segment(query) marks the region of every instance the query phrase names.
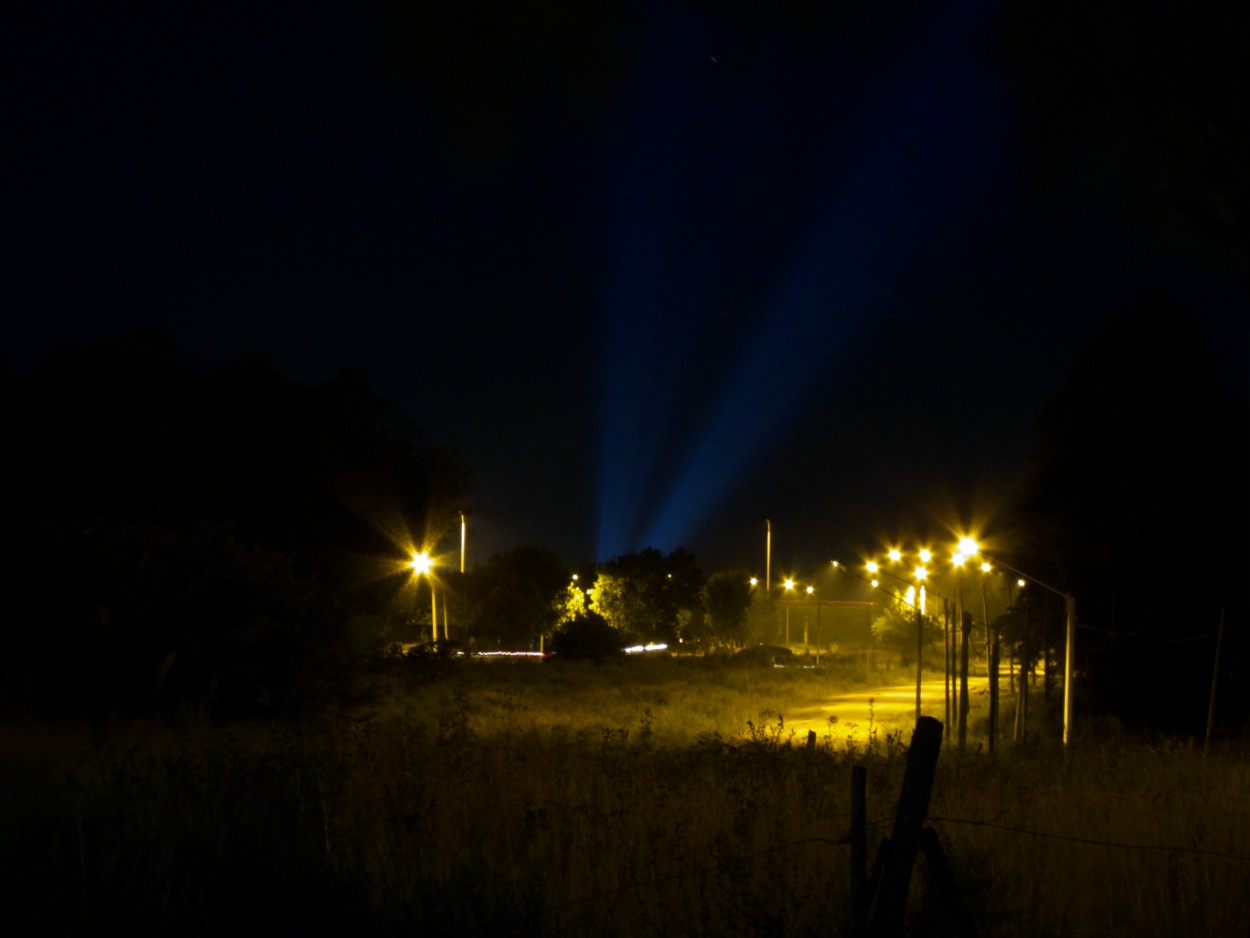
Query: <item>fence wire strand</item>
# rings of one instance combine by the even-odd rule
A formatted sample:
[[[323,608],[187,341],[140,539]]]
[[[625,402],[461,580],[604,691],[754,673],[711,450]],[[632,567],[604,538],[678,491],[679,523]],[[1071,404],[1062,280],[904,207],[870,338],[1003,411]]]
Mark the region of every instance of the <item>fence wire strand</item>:
[[[1250,862],[1250,855],[1246,855],[1194,847],[1116,842],[1020,828],[1002,824],[993,821],[952,818],[930,815],[927,821],[969,826],[985,827],[1006,832],[1029,835],[1036,838],[1047,839],[1104,847],[1174,853],[1183,853]]]

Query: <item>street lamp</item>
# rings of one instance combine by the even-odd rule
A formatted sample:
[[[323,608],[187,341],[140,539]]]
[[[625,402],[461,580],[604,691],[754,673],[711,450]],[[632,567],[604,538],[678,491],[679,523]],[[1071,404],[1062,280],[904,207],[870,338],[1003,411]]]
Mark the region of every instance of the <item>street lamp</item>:
[[[1075,607],[1076,600],[1073,594],[1060,590],[998,559],[998,565],[1019,577],[1017,584],[1023,586],[1025,581],[1031,582],[1064,599],[1065,607],[1065,653],[1063,721],[1062,738],[1064,747],[1068,746],[1070,737],[1073,671],[1076,614]],[[961,551],[966,543],[974,555],[979,549],[975,541],[969,537],[960,540]]]
[[[790,642],[790,608],[788,600],[786,606],[785,634],[785,643],[788,648]],[[786,592],[792,592],[795,586],[795,582],[792,578],[788,578],[783,581],[783,587]]]
[[[429,578],[431,594],[432,610],[432,639],[435,644],[438,640],[437,615],[437,603],[432,570],[435,562],[428,552],[423,551],[418,553],[414,553],[410,564],[417,576],[425,575]]]
[[[809,650],[809,640],[808,625],[809,621],[807,612],[805,612],[804,629],[804,638],[805,650]],[[812,599],[815,591],[814,585],[808,585],[805,591],[810,600]],[[816,633],[819,635],[819,628]],[[818,611],[819,616],[819,606],[817,606]]]
[[[923,620],[925,600],[925,588],[924,584],[928,577],[927,563],[932,559],[932,553],[927,549],[922,549],[916,554],[922,563],[914,568],[910,582],[903,578],[889,573],[885,574],[909,584],[914,602],[903,598],[903,602],[913,605],[916,615],[917,646],[915,709],[915,717],[918,722],[922,711],[923,652]],[[884,572],[875,561],[867,561],[866,568],[873,576],[872,583],[875,588],[879,585],[875,574]],[[887,555],[890,560],[897,563],[902,561],[904,555],[900,549],[893,548],[888,551]]]

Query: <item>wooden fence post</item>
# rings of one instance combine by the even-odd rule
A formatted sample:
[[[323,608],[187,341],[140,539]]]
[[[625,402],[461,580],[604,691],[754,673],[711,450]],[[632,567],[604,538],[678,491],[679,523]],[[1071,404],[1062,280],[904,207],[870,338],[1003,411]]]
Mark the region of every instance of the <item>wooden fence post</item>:
[[[851,934],[859,938],[866,935],[870,901],[867,878],[867,819],[866,796],[866,767],[859,764],[852,766],[851,819],[851,891],[852,899]]]
[[[910,746],[890,847],[870,925],[870,934],[874,936],[895,936],[901,934],[911,876],[921,839],[921,833],[927,814],[941,743],[943,727],[937,719],[922,716],[917,721]]]

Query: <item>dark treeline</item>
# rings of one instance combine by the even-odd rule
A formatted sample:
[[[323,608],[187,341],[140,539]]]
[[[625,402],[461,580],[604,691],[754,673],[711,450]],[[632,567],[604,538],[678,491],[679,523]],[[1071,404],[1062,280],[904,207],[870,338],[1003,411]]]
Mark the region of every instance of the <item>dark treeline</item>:
[[[398,422],[361,374],[349,371],[315,387],[285,379],[263,356],[234,361],[211,371],[177,352],[159,331],[140,331],[83,349],[63,348],[50,355],[29,377],[6,376],[0,417],[5,444],[0,501],[5,535],[1,565],[6,610],[4,683],[7,707],[49,713],[186,706],[220,715],[281,708],[296,690],[332,687],[353,657],[380,645],[398,586],[393,571],[411,542],[428,543],[450,533],[470,482],[467,471],[452,451],[422,447],[416,427]]]
[[[1021,566],[1075,594],[1078,608],[1077,665],[1083,676],[1077,687],[1084,707],[1115,714],[1131,725],[1200,733],[1206,719],[1221,615],[1226,621],[1216,720],[1226,728],[1240,728],[1248,712],[1247,600],[1250,574],[1250,419],[1246,403],[1222,387],[1198,323],[1168,296],[1148,296],[1109,317],[1106,331],[1072,365],[1066,387],[1048,403],[1039,420],[1039,448],[1031,481],[1020,508]],[[1051,640],[1062,650],[1063,599],[1032,591],[1033,615],[1049,619]]]

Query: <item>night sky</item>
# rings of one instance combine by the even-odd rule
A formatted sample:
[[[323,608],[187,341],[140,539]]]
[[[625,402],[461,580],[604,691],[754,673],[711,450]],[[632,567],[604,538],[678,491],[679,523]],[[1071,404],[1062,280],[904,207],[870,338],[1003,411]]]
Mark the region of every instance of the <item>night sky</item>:
[[[1247,386],[1247,282],[1231,254],[1146,227],[1131,205],[1094,185],[1078,160],[1041,175],[1021,145],[1022,109],[990,48],[998,3],[852,4],[835,16],[803,5],[676,3],[520,5],[428,14],[421,4],[226,4],[37,4],[4,40],[5,255],[1,347],[7,367],[26,372],[55,346],[154,323],[207,365],[264,350],[288,376],[313,383],[355,366],[435,443],[458,448],[477,477],[469,538],[473,559],[526,543],[552,547],[571,563],[647,547],[692,549],[709,571],[729,562],[762,568],[765,518],[773,520],[774,567],[811,567],[950,520],[1001,524],[1033,451],[1035,418],[1109,313],[1147,290],[1167,289],[1205,324],[1225,380],[1243,396]]]

